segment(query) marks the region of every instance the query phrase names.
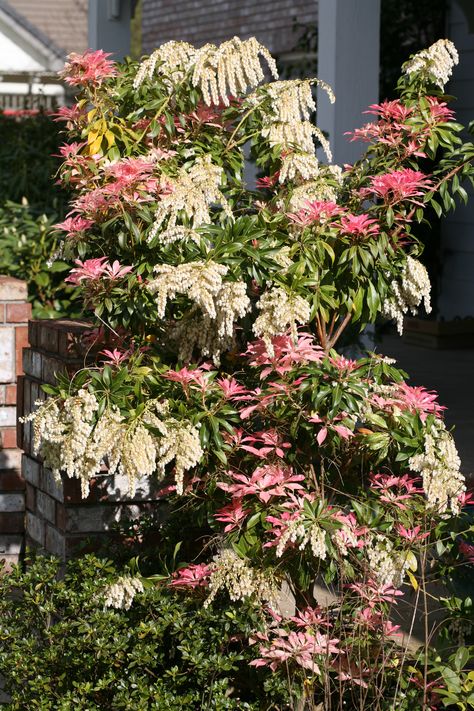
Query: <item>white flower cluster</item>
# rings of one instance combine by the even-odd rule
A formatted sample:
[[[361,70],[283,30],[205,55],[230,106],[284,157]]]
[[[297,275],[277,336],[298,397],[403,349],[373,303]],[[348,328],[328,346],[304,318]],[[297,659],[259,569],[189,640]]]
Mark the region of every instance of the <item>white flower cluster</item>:
[[[306,181],[300,185],[296,186],[292,192],[288,205],[289,212],[297,212],[302,208],[306,207],[308,202],[317,201],[336,201],[338,196],[339,189],[342,184],[342,170],[340,166],[336,165],[320,165],[317,174],[312,176],[311,180]]]
[[[292,150],[285,150],[282,155],[279,179],[280,183],[284,183],[289,180],[293,181],[297,179],[309,180],[315,177],[319,170],[319,161],[314,153],[300,152]]]
[[[177,480],[182,482],[184,471],[196,465],[203,454],[199,441],[199,432],[188,422],[179,422],[168,416],[168,403],[150,399],[142,418],[128,423],[117,409],[107,408],[101,416],[97,417],[98,404],[95,396],[82,388],[76,395],[66,398],[59,408],[59,399],[52,398],[36,403],[39,408],[25,419],[33,420],[34,451],[41,456],[58,479],[63,471],[68,477],[80,478],[82,497],[88,496],[90,479],[99,474],[103,463],[107,462],[109,475],[117,471],[128,478],[130,491],[133,496],[137,477],[150,476],[156,472],[163,474],[166,464],[175,459]],[[158,435],[153,434],[145,425],[151,426],[158,431]]]
[[[185,295],[192,301],[206,314],[212,319],[216,319],[216,309],[215,298],[223,286],[222,277],[228,273],[228,267],[211,261],[206,262],[200,261],[184,263],[176,266],[165,264],[155,266],[154,271],[157,276],[149,283],[147,288],[152,294],[156,294],[156,301],[158,309],[158,317],[162,320],[165,316],[166,304],[169,299],[173,299],[179,294]]]
[[[159,76],[165,77],[172,85],[181,81],[193,63],[196,55],[196,49],[191,45],[185,42],[169,41],[158,48],[145,60],[140,65],[133,83],[133,87],[137,89],[147,80],[151,80],[156,72]]]
[[[281,557],[289,543],[298,543],[299,550],[304,550],[308,543],[314,556],[324,561],[327,556],[326,533],[316,521],[306,529],[301,518],[299,518],[290,522],[285,530],[280,537],[276,549],[276,556]]]
[[[246,290],[246,285],[243,281],[223,282],[222,277],[228,273],[228,267],[212,261],[205,262],[199,261],[174,266],[170,265],[159,265],[155,267],[156,278],[148,284],[148,289],[156,295],[159,318],[164,318],[167,300],[175,298],[179,294],[186,295],[200,311],[195,308],[185,317],[174,325],[169,336],[179,343],[179,359],[190,360],[195,347],[205,356],[211,356],[217,363],[221,353],[232,345],[236,321],[247,313],[250,303]]]
[[[442,89],[448,81],[451,76],[453,68],[459,61],[459,56],[454,44],[450,40],[442,39],[436,42],[427,49],[421,51],[414,55],[404,66],[404,70],[406,74],[410,75],[414,73],[418,73],[424,78],[435,83]]]
[[[163,224],[167,221],[167,227],[164,233],[163,242],[173,241],[173,230],[176,226],[180,213],[184,213],[194,229],[211,221],[210,208],[211,204],[220,204],[228,218],[232,220],[233,216],[229,204],[220,189],[223,172],[222,168],[212,163],[212,158],[209,154],[197,158],[191,168],[181,167],[178,175],[175,179],[167,177],[163,179],[170,192],[160,196],[160,201],[154,217],[154,223],[148,237],[148,241],[152,240],[158,233]]]
[[[249,567],[232,549],[222,549],[210,565],[211,571],[209,583],[210,593],[204,604],[205,608],[209,606],[220,590],[227,590],[231,600],[235,601],[254,596],[263,603],[267,603],[274,609],[278,609],[278,589],[268,572]]]
[[[464,476],[460,472],[460,459],[452,436],[446,429],[444,423],[440,420],[436,420],[430,431],[424,438],[424,452],[411,457],[408,464],[412,470],[421,474],[428,508],[433,509],[442,514],[450,510],[454,515],[458,514],[460,509],[459,498],[466,488]]]
[[[170,418],[165,422],[163,434],[159,442],[158,455],[158,465],[160,470],[164,473],[165,466],[174,459],[175,461],[175,470],[176,492],[179,496],[183,494],[184,486],[184,476],[185,472],[195,466],[200,460],[204,453],[201,447],[200,442],[199,432],[197,428],[189,423],[184,423]]]
[[[294,263],[290,256],[291,247],[286,245],[277,250],[272,256],[273,260],[280,265],[282,273],[286,272]]]
[[[313,136],[319,141],[329,161],[332,159],[329,143],[320,129],[312,124],[309,120],[311,114],[316,108],[311,89],[312,85],[316,83],[321,85],[327,92],[331,101],[335,99],[331,89],[325,83],[315,79],[308,80],[291,80],[274,82],[265,86],[261,91],[271,99],[270,109],[265,116],[262,131],[262,136],[267,139],[271,147],[280,146],[282,153],[282,160],[279,179],[280,183],[298,178],[308,180],[318,174],[319,162],[316,157]],[[252,103],[258,102],[260,95],[259,91],[252,99]]]
[[[341,528],[337,529],[331,536],[332,541],[338,550],[341,556],[344,557],[348,555],[348,548],[357,548],[358,541],[357,537],[351,528],[344,523]]]
[[[80,389],[76,396],[66,398],[60,409],[58,405],[59,400],[51,398],[45,401],[37,401],[38,409],[24,419],[33,420],[33,432],[34,438],[33,445],[35,454],[39,454],[47,463],[56,477],[60,477],[60,472],[65,472],[68,476],[80,478],[83,494],[88,492],[88,485],[91,462],[87,452],[90,440],[90,436],[94,426],[94,416],[98,409],[98,403],[94,395],[85,389]]]
[[[261,312],[253,324],[253,334],[264,339],[268,352],[271,356],[272,350],[271,337],[284,334],[289,328],[294,341],[297,337],[297,324],[305,324],[309,321],[311,308],[308,302],[300,296],[294,293],[289,293],[281,287],[275,287],[264,293],[259,300],[257,307]]]
[[[218,104],[222,101],[225,105],[229,105],[229,96],[236,96],[241,93],[246,93],[249,88],[256,87],[264,78],[264,73],[261,66],[260,57],[265,59],[273,77],[278,79],[278,73],[275,61],[267,49],[257,41],[255,37],[242,41],[237,36],[217,46],[210,44],[206,44],[196,52],[192,83],[200,88],[206,104]]]
[[[406,313],[416,314],[419,306],[423,302],[427,313],[431,312],[430,294],[431,290],[431,286],[427,270],[422,263],[412,257],[408,256],[402,271],[401,283],[393,282],[391,286],[393,294],[384,302],[382,309],[382,314],[385,318],[396,321],[398,333],[403,334],[403,318]]]
[[[276,549],[276,557],[281,557],[285,551],[288,544],[290,543],[294,543],[300,538],[304,538],[306,533],[304,525],[300,517],[289,522],[285,530],[280,537]]]
[[[309,531],[308,540],[312,551],[314,556],[321,559],[321,560],[325,560],[327,556],[326,533],[316,522],[311,527]]]
[[[216,316],[214,320],[206,313],[196,313],[197,309],[191,310],[190,314],[177,322],[170,331],[169,336],[178,345],[178,359],[189,362],[195,349],[204,357],[211,357],[215,365],[220,365],[220,356],[223,352],[232,348],[235,341],[235,325],[237,320],[245,315],[249,309],[250,301],[246,293],[246,284],[242,281],[223,283],[214,299]]]
[[[136,89],[146,80],[151,80],[155,73],[165,78],[172,86],[180,82],[191,68],[193,68],[191,80],[193,85],[200,88],[206,105],[223,103],[229,106],[229,96],[236,96],[241,93],[246,93],[249,88],[256,87],[265,77],[261,66],[260,57],[265,58],[273,78],[279,78],[275,61],[267,49],[253,37],[243,41],[235,37],[218,45],[207,44],[198,49],[185,42],[170,41],[158,48],[140,65],[133,84]]]
[[[130,490],[133,496],[136,479],[142,476],[150,476],[156,471],[157,447],[157,440],[143,424],[139,423],[125,431],[119,445],[115,449],[112,453],[114,457],[114,463],[118,461],[118,472],[128,478]]]
[[[104,590],[103,594],[105,598],[104,603],[105,607],[128,610],[131,606],[136,595],[143,592],[144,588],[142,582],[139,578],[127,576],[120,576],[115,583],[111,584]]]
[[[190,228],[180,225],[175,225],[177,226],[171,227],[160,233],[160,242],[165,245],[168,245],[178,241],[190,240],[199,243],[201,238],[198,232]]]
[[[371,574],[380,585],[390,585],[399,588],[403,583],[405,571],[408,567],[407,557],[402,553],[396,553],[390,540],[386,538],[383,534],[375,534],[366,549]]]

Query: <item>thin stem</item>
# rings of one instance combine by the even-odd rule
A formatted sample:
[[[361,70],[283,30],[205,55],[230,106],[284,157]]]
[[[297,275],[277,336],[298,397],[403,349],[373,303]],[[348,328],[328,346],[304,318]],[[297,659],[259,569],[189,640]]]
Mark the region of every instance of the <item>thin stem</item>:
[[[332,316],[331,321],[329,326],[328,335],[328,336],[330,340],[333,334],[334,328],[337,318],[338,315],[337,312],[334,312]]]
[[[428,701],[428,655],[429,633],[428,607],[427,603],[426,580],[425,571],[426,573],[426,550],[425,548],[421,561],[422,591],[423,602],[424,632],[424,659],[423,682],[423,711],[425,711],[429,708]]]
[[[327,344],[327,351],[334,347],[335,344],[338,340],[345,329],[349,324],[351,320],[352,316],[350,313],[348,313],[338,327],[334,335],[330,339]]]
[[[327,345],[327,338],[326,327],[324,322],[322,318],[319,314],[316,314],[317,332],[318,338],[320,342],[321,346],[326,353],[329,349]]]
[[[225,149],[226,152],[232,149],[234,145],[238,145],[238,141],[237,143],[234,142],[234,138],[245,121],[251,114],[254,111],[265,101],[266,96],[264,99],[249,108],[243,115],[241,119],[235,128],[230,137]]]

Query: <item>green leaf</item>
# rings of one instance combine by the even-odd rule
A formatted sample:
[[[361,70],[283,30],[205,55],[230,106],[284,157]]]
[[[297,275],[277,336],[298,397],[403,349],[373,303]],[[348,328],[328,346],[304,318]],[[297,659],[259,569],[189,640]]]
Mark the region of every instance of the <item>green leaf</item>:
[[[465,668],[467,663],[470,659],[470,655],[469,650],[465,647],[460,647],[457,651],[454,656],[454,660],[453,660],[456,671],[461,671]]]

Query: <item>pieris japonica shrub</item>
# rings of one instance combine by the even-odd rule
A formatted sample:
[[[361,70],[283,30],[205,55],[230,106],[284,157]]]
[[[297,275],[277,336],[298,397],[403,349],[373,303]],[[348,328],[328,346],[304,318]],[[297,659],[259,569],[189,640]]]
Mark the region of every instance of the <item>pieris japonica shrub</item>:
[[[401,331],[405,314],[430,309],[430,280],[420,260],[417,226],[430,205],[440,215],[466,196],[462,180],[471,178],[474,146],[463,142],[444,89],[458,54],[450,41],[442,40],[407,61],[399,83],[399,99],[369,107],[371,121],[348,137],[368,143],[365,155],[351,167],[331,164],[330,143],[313,122],[316,85],[326,90],[328,102],[334,99],[330,88],[315,79],[279,81],[270,53],[254,39],[195,48],[183,42],[168,42],[140,63],[116,65],[102,51],[70,56],[63,76],[79,89],[78,103],[61,111],[72,141],[63,149],[62,181],[75,191],[69,216],[58,227],[65,233],[57,258],[75,260],[67,282],[80,286],[90,318],[97,318],[98,365],[48,390],[50,396],[32,415],[36,449],[57,475],[80,477],[84,495],[103,463],[129,477],[132,490],[140,476],[158,476],[163,481],[162,496],[170,502],[170,514],[162,529],[163,548],[158,552],[155,584],[201,602],[206,609],[253,604],[260,622],[244,642],[253,650],[250,666],[289,684],[290,700],[281,708],[356,709],[437,708],[449,686],[443,671],[432,672],[431,629],[426,621],[423,651],[415,653],[402,636],[393,614],[402,598],[411,598],[407,635],[420,614],[427,615],[427,583],[442,571],[445,583],[455,568],[473,557],[462,511],[468,499],[453,436],[447,430],[436,394],[406,383],[406,375],[380,354],[350,361],[334,348],[350,323],[360,328],[380,317],[394,319]],[[120,580],[103,598],[119,608],[130,606],[142,583]],[[470,644],[471,626],[457,606],[456,624],[443,623],[449,644]],[[263,175],[255,187],[244,183],[245,145]],[[173,570],[159,565],[158,554],[180,542]],[[469,688],[456,699],[467,708]],[[316,158],[318,143],[328,160]],[[282,602],[285,590],[291,611]]]

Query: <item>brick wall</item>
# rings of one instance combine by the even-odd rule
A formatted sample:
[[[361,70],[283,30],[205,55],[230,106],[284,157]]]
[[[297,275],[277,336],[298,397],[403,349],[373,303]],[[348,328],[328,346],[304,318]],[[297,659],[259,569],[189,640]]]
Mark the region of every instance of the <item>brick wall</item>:
[[[136,493],[132,498],[128,492],[127,480],[119,476],[109,476],[105,468],[103,474],[92,481],[90,495],[82,500],[79,480],[63,476],[58,482],[32,450],[32,423],[26,423],[18,427],[18,441],[24,451],[22,465],[23,474],[26,484],[26,543],[66,559],[81,547],[90,543],[93,548],[105,537],[115,538],[114,526],[124,518],[133,519],[156,505],[156,492],[160,486],[146,477],[137,481]],[[29,414],[35,401],[46,397],[41,388],[42,383],[55,383],[55,374],[62,372],[73,373],[87,364],[82,338],[91,327],[83,322],[62,320],[58,321],[29,321],[29,347],[23,351],[24,375],[22,381],[22,401],[19,406],[19,413]]]
[[[302,29],[292,31],[294,20],[299,24],[311,26],[317,23],[317,0],[262,0],[258,3],[253,0],[240,0],[236,2],[232,0],[182,0],[178,3],[172,0],[143,0],[142,21],[142,44],[144,53],[148,53],[164,42],[171,40],[179,40],[186,41],[196,46],[200,46],[208,42],[219,43],[236,35],[243,39],[254,36],[275,54],[286,52],[294,48],[296,40],[301,35]]]
[[[17,379],[22,373],[21,353],[28,340],[28,331],[27,322],[31,315],[31,305],[27,303],[27,290],[26,283],[10,277],[0,276],[0,558],[10,563],[17,561],[22,547],[24,527],[24,483],[21,473],[21,453],[16,444],[16,419]]]

